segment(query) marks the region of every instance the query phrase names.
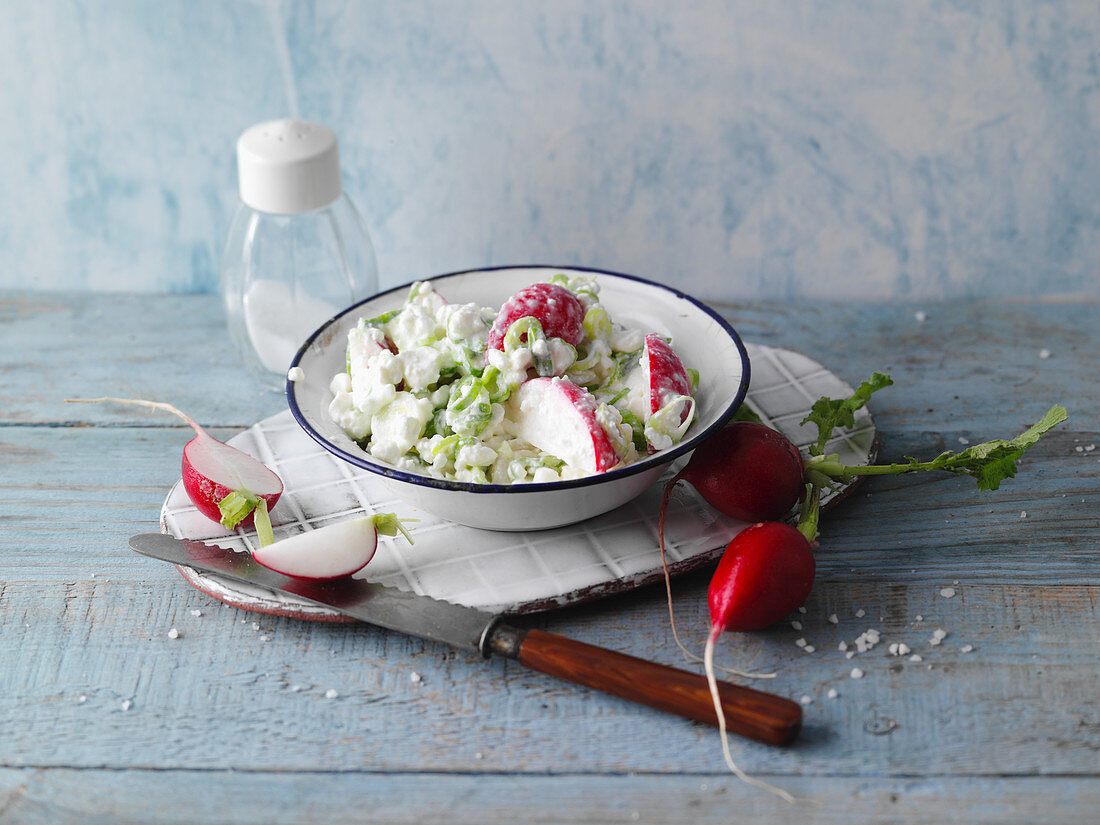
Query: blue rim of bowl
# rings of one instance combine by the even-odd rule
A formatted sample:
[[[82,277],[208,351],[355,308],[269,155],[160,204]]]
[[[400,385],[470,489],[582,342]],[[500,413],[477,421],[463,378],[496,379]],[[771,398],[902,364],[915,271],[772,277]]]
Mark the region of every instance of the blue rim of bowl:
[[[632,281],[660,289],[682,300],[686,300],[719,324],[735,343],[742,362],[742,374],[738,389],[727,406],[710,426],[668,449],[622,468],[580,478],[553,482],[528,482],[517,484],[501,484],[452,481],[404,471],[375,461],[363,455],[354,455],[338,447],[314,429],[300,409],[295,394],[294,382],[287,380],[285,393],[291,413],[304,432],[330,453],[362,469],[392,479],[425,487],[482,494],[515,493],[577,489],[632,475],[659,467],[696,448],[725,426],[744,402],[750,381],[750,361],[744,344],[736,330],[717,312],[689,295],[673,288],[637,276],[589,267],[536,264],[520,264],[467,269],[418,279],[375,294],[346,308],[321,325],[301,346],[291,362],[290,369],[296,367],[313,342],[327,330],[331,324],[365,304],[387,295],[405,293],[415,282],[437,282],[451,277],[518,269],[589,273]]]

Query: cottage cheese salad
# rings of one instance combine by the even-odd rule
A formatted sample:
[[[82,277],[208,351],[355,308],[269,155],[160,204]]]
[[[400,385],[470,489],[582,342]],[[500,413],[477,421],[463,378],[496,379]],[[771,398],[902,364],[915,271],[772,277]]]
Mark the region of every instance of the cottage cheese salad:
[[[615,324],[599,300],[599,287],[593,278],[558,275],[520,290],[498,310],[473,304],[450,304],[428,282],[413,283],[404,306],[373,318],[362,318],[348,334],[346,370],[332,377],[329,415],[370,456],[405,471],[461,482],[506,484],[579,478],[625,466],[680,441],[694,419],[698,374],[683,365],[664,337]]]

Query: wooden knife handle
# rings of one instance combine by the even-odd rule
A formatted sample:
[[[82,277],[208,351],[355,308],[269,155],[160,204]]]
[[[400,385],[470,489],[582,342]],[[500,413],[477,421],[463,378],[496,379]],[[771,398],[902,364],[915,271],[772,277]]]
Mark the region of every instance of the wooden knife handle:
[[[489,641],[489,650],[517,660],[526,666],[547,674],[710,725],[719,724],[706,677],[534,629],[525,631],[499,625]],[[799,734],[803,710],[797,703],[778,696],[724,682],[717,683],[728,730],[763,743],[780,746],[790,745]]]

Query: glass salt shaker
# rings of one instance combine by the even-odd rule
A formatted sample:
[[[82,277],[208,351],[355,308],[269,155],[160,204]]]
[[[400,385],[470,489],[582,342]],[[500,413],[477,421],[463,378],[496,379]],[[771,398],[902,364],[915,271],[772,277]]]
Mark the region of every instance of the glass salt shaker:
[[[237,143],[240,205],[232,222],[222,261],[223,295],[231,333],[250,371],[274,386],[283,387],[291,360],[307,337],[338,311],[378,291],[378,273],[374,250],[361,217],[342,188],[337,139],[330,129],[315,123],[286,119],[260,123],[243,132]]]

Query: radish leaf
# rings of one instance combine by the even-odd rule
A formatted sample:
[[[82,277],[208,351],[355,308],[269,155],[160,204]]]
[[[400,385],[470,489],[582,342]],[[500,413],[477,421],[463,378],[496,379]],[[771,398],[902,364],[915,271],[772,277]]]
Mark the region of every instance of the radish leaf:
[[[800,424],[813,423],[817,425],[819,434],[816,443],[810,446],[809,451],[813,456],[823,455],[824,448],[836,427],[854,427],[854,412],[865,405],[872,393],[894,383],[888,375],[875,372],[868,381],[863,382],[850,398],[838,400],[823,397],[814,403],[808,416]]]

